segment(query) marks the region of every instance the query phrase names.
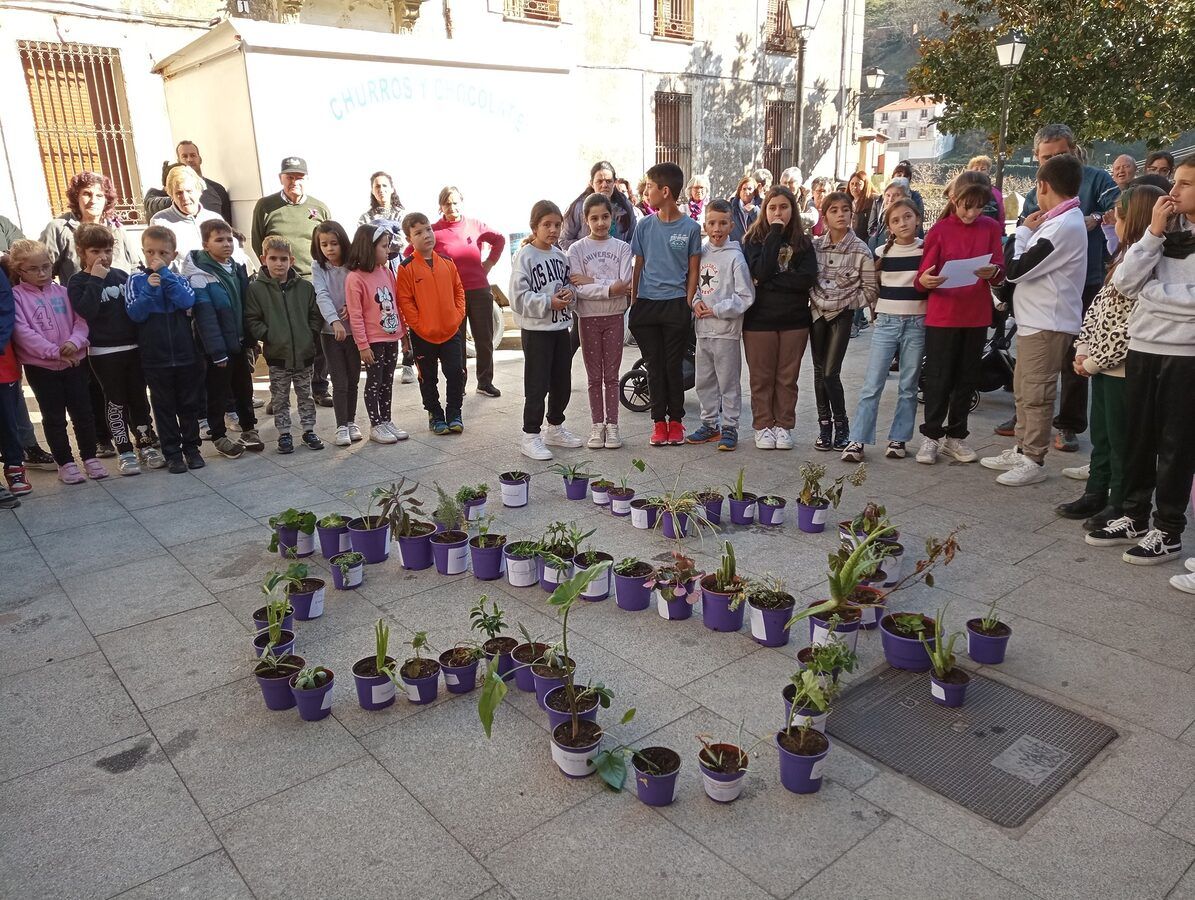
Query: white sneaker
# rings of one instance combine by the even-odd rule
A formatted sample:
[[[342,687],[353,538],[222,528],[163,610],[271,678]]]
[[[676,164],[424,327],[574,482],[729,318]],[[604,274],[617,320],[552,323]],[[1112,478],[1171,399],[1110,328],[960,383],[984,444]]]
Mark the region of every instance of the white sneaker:
[[[589,449],[597,449],[604,448],[605,444],[605,436],[606,426],[601,423],[594,423],[591,428],[591,433],[586,445]]]
[[[776,449],[777,443],[773,429],[769,428],[755,430],[754,434],[755,444],[757,449],[766,450],[771,450]]]
[[[401,367],[401,383],[405,384],[413,383],[418,379],[412,366],[405,365]]]
[[[121,476],[133,476],[141,474],[141,470],[137,455],[134,451],[128,451],[119,455],[118,466],[118,471]]]
[[[619,433],[619,426],[615,423],[607,423],[605,430],[604,448],[609,449],[617,449],[622,447],[623,443]]]
[[[383,425],[378,425],[371,428],[369,438],[375,442],[385,444],[392,444],[397,443],[397,438]]]
[[[547,425],[542,434],[542,442],[546,445],[574,449],[582,447],[584,442],[571,432],[563,425]]]
[[[525,456],[534,460],[549,460],[553,458],[552,452],[546,447],[541,434],[524,434],[521,443],[521,453]]]
[[[985,457],[980,460],[981,466],[998,471],[1010,471],[1021,466],[1025,458],[1018,447],[1013,446],[1007,449],[997,456]]]
[[[363,440],[363,434],[359,426],[354,422],[347,426],[350,439],[353,442],[358,442]]]
[[[929,465],[935,464],[938,460],[940,445],[937,440],[926,437],[924,437],[916,455],[916,461],[919,463]]]
[[[1195,573],[1195,557],[1187,559],[1184,564],[1185,568],[1190,572]]]
[[[970,463],[978,460],[978,454],[961,439],[947,437],[941,444],[940,451],[943,455],[948,456],[961,463]]]
[[[788,429],[777,426],[772,429],[772,433],[774,437],[774,445],[776,450],[792,450],[794,445],[791,433]]]
[[[1009,486],[1020,486],[1042,482],[1048,477],[1044,465],[1037,463],[1025,456],[1021,455],[1021,461],[1019,465],[1005,471],[996,478],[997,483]]]
[[[336,430],[334,440],[335,445],[343,447],[351,445],[351,440],[348,427],[346,426],[339,426]]]
[[[1062,469],[1062,475],[1067,478],[1080,481],[1085,481],[1089,478],[1090,464],[1076,467],[1067,467]]]
[[[398,441],[403,441],[409,439],[409,434],[405,431],[399,428],[391,421],[387,421],[384,426],[394,437]]]
[[[1195,574],[1173,575],[1169,580],[1170,585],[1175,588],[1186,593],[1195,594]],[[1188,559],[1188,564],[1192,561]]]

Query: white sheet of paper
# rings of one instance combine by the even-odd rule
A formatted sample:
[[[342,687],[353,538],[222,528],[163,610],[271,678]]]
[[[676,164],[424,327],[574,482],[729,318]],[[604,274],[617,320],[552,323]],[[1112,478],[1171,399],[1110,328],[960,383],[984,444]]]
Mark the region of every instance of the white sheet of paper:
[[[944,263],[941,269],[937,274],[947,279],[938,289],[966,287],[976,283],[980,279],[973,273],[978,269],[990,264],[992,254],[987,254],[982,256],[960,260],[951,260]]]

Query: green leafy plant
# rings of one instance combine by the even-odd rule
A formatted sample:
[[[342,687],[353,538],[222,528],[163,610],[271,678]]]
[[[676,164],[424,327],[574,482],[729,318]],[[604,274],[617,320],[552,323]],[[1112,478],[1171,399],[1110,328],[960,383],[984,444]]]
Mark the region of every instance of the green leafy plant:
[[[779,506],[784,504],[785,502],[784,498],[776,495],[770,495],[770,494],[759,498],[758,502],[770,506]]]
[[[490,534],[490,530],[497,518],[492,514],[487,514],[473,521],[478,530],[477,546],[483,548],[501,546],[505,541],[505,535]]]
[[[644,586],[659,591],[666,600],[683,598],[693,606],[700,599],[701,591],[699,573],[696,568],[694,559],[673,549],[671,563],[657,568],[644,582]]]
[[[509,556],[520,558],[530,558],[540,551],[541,545],[539,541],[529,540],[512,542],[508,544],[506,549]]]
[[[268,548],[269,553],[276,553],[279,549],[278,529],[281,527],[294,529],[305,534],[313,534],[316,526],[316,516],[312,512],[289,508],[267,520],[272,533]]]
[[[556,521],[548,525],[540,542],[540,553],[553,555],[569,560],[577,555],[583,542],[593,535],[597,530],[582,531],[573,523],[567,523]]]
[[[388,657],[388,644],[390,629],[380,617],[375,624],[375,671],[377,675],[385,675],[397,683],[393,669],[387,661]]]
[[[926,556],[916,562],[913,570],[904,576],[885,592],[885,597],[919,581],[923,581],[929,587],[934,587],[935,583],[934,570],[940,565],[949,565],[954,559],[959,550],[957,536],[961,528],[956,528],[944,539],[929,537],[925,545]],[[877,532],[881,537],[884,532]]]
[[[347,580],[349,576],[349,571],[355,566],[364,563],[365,558],[362,553],[355,551],[347,551],[334,557],[331,561],[339,570],[343,580]]]
[[[789,622],[790,628],[807,617],[814,616],[825,618],[835,614],[842,617],[862,579],[874,573],[880,559],[875,549],[875,544],[889,529],[883,529],[870,535],[856,546],[844,546],[828,556],[829,569],[828,580],[830,599],[821,603],[795,612]]]
[[[483,483],[475,485],[464,485],[457,490],[455,497],[456,502],[462,505],[470,501],[487,497],[489,488],[488,484]]]
[[[986,613],[980,618],[980,629],[989,633],[995,633],[1001,623],[996,612],[996,605],[997,601],[993,600]]]
[[[892,616],[892,628],[899,633],[922,639],[925,631],[927,618],[917,613],[899,613]]]
[[[635,568],[642,564],[643,561],[635,557],[627,557],[618,561],[613,567],[613,571],[617,574],[629,577]]]
[[[765,738],[761,738],[749,747],[743,747],[744,723],[741,721],[738,727],[737,735],[733,743],[717,740],[709,734],[699,734],[695,737],[703,747],[698,755],[699,762],[714,770],[725,772],[732,761],[727,759],[724,751],[717,748],[721,746],[733,746],[738,752],[738,759],[733,761],[735,767],[733,771],[741,771],[746,768],[752,752]]]
[[[422,510],[422,501],[414,496],[419,485],[413,483],[408,487],[405,477],[386,487],[378,487],[373,490],[372,496],[378,503],[380,516],[389,527],[392,537],[412,537],[425,534],[435,529],[431,523],[415,518]]]
[[[814,672],[807,669],[796,673],[789,679],[794,688],[794,693],[784,732],[791,737],[796,729],[798,751],[803,750],[813,728],[811,717],[806,717],[804,722],[798,727],[796,723],[801,716],[800,709],[814,709],[821,713],[825,712],[829,707],[830,700],[835,689],[835,683],[824,684],[822,679]]]
[[[621,476],[619,480],[618,485],[622,492],[629,490],[629,481],[632,476],[629,471]],[[639,472],[643,473],[646,467],[645,461],[639,459],[632,459],[632,467]]]
[[[745,467],[740,467],[736,480],[733,484],[726,484],[727,498],[742,501],[746,499],[745,484]]]
[[[771,573],[766,573],[758,578],[746,580],[746,597],[749,603],[758,608],[776,609],[789,607],[794,605],[794,599],[787,591],[786,586],[783,580]]]
[[[438,482],[434,482],[434,486],[438,500],[437,506],[433,513],[433,517],[442,524],[447,531],[462,531],[465,520],[465,514],[461,504],[463,502],[448,493]]]
[[[263,651],[261,657],[257,659],[254,669],[254,675],[270,678],[281,677],[293,674],[301,669],[300,658],[289,653],[279,657],[274,652],[274,644],[270,643]]]
[[[835,630],[840,623],[839,617],[833,616],[829,621],[830,635],[825,644],[814,644],[810,646],[808,669],[816,674],[832,678],[838,670],[852,674],[858,662],[858,657],[838,635]]]
[[[627,757],[634,754],[629,744],[622,744],[610,749],[604,749],[592,759],[592,764],[603,781],[615,792],[620,792],[625,785],[627,777],[626,761]],[[643,757],[639,757],[642,769],[656,775],[663,774],[655,764]],[[636,708],[630,708],[623,715],[619,724],[624,725],[632,721],[636,713]]]
[[[560,475],[567,480],[574,481],[580,479],[590,479],[595,477],[595,473],[588,472],[588,468],[593,464],[588,459],[580,462],[572,464],[556,463],[549,467],[549,471]]]
[[[956,659],[953,650],[957,639],[961,636],[961,632],[955,632],[946,637],[943,624],[948,606],[948,604],[938,611],[933,623],[933,643],[928,642],[923,631],[918,632],[918,638],[928,653],[934,673],[938,679],[945,679],[950,671],[954,668]]]
[[[881,529],[890,529],[891,525],[884,506],[869,501],[859,513],[850,522],[851,531],[855,535],[861,534],[865,536]]]
[[[338,514],[330,514],[318,519],[317,526],[328,529],[342,528],[347,526],[348,520],[345,516]]]
[[[492,639],[500,635],[506,629],[505,613],[496,601],[490,601],[487,594],[482,594],[477,603],[470,610],[471,629],[485,634],[487,639]],[[487,609],[487,601],[490,605]]]
[[[332,677],[332,672],[324,666],[309,666],[301,669],[295,679],[294,686],[300,690],[313,690],[325,686]]]
[[[837,477],[828,488],[822,485],[822,481],[826,476],[827,470],[825,465],[805,461],[800,467],[799,473],[803,480],[803,485],[798,496],[799,502],[807,506],[820,506],[824,503],[836,508],[840,503],[845,483],[857,487],[861,486],[866,480],[866,465],[861,463],[853,472]]]

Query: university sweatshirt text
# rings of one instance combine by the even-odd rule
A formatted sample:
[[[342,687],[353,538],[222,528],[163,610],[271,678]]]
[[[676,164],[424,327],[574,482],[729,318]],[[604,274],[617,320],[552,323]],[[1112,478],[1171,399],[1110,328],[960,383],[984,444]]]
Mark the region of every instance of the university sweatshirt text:
[[[564,287],[575,293],[569,283],[570,267],[564,252],[554,246],[544,252],[528,242],[521,247],[514,261],[509,294],[516,325],[522,329],[537,331],[568,330],[571,326],[575,308],[575,301],[561,311],[551,307],[553,295]]]
[[[590,317],[610,315],[621,315],[627,308],[628,299],[626,294],[615,297],[610,296],[610,286],[619,280],[630,284],[633,267],[633,257],[630,246],[627,242],[612,237],[605,240],[596,240],[587,236],[571,243],[566,252],[571,274],[583,274],[594,279],[593,283],[575,286],[577,296],[576,313],[578,317]]]

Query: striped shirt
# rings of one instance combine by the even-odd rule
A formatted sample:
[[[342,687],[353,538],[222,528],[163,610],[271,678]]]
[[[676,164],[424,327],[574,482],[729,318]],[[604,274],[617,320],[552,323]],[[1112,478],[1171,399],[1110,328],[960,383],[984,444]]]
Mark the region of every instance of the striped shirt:
[[[875,265],[869,247],[850,228],[838,243],[832,243],[828,233],[815,237],[813,242],[819,269],[818,282],[811,294],[811,310],[814,319],[820,318],[833,319],[842,311],[872,305],[876,300],[877,292]]]
[[[875,312],[893,315],[926,315],[928,293],[915,286],[915,279],[923,256],[923,240],[917,237],[911,245],[893,243],[886,252],[883,245],[876,248],[876,266],[879,278],[879,297]]]

